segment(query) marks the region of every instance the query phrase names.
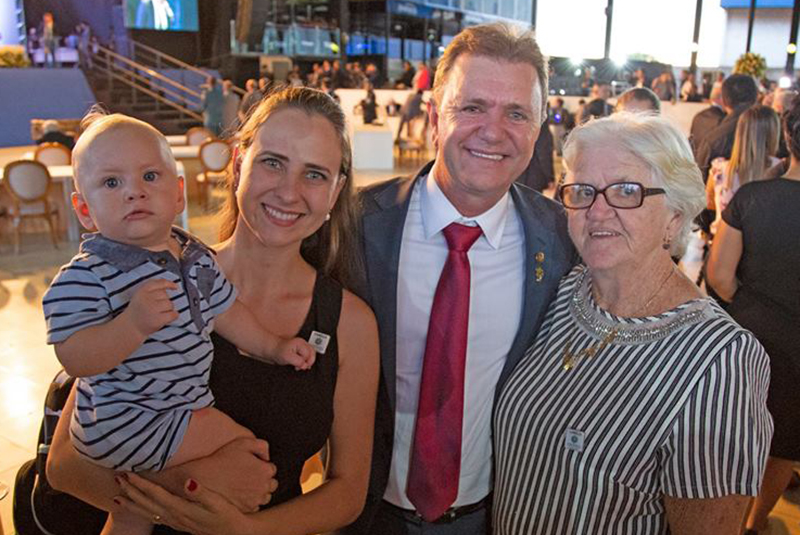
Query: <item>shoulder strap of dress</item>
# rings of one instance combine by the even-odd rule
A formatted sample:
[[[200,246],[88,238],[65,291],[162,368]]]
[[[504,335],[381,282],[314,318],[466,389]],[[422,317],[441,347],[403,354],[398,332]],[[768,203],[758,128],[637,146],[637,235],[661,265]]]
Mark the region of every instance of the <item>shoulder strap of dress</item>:
[[[318,273],[318,280],[315,288],[313,297],[317,323],[317,330],[335,336],[338,326],[341,311],[343,295],[343,287],[338,281],[322,273]]]

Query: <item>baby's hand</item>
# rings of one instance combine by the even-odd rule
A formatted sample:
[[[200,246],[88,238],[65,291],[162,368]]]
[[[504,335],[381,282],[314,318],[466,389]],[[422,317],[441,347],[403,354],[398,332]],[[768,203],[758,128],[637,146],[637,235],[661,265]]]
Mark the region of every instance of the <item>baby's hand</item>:
[[[141,284],[135,292],[125,312],[130,318],[134,326],[143,336],[148,336],[178,318],[179,315],[168,295],[167,290],[176,290],[178,285],[165,279],[154,279]]]
[[[300,338],[295,338],[291,339],[282,339],[278,344],[275,358],[276,364],[289,365],[293,366],[298,371],[310,369],[314,364],[316,357],[316,351],[309,343]]]

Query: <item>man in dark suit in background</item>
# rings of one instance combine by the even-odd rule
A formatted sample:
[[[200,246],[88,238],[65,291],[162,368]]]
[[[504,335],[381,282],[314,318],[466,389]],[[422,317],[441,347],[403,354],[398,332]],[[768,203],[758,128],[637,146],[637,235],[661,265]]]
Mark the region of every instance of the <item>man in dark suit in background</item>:
[[[452,41],[439,62],[428,114],[438,156],[413,178],[399,178],[369,187],[361,193],[366,286],[363,292],[373,308],[379,323],[382,369],[377,413],[371,480],[365,510],[356,523],[341,531],[348,534],[405,534],[423,532],[434,535],[487,533],[492,486],[491,411],[496,394],[533,339],[560,280],[574,262],[574,251],[567,233],[566,218],[560,205],[515,182],[529,162],[546,114],[547,66],[532,35],[498,23],[467,28]]]
[[[732,74],[722,83],[722,101],[726,117],[714,128],[707,133],[699,144],[695,155],[697,164],[700,168],[704,183],[708,178],[708,174],[712,161],[718,157],[730,158],[735,136],[736,126],[740,115],[755,103],[758,95],[758,91],[755,80],[751,76],[742,74]]]
[[[700,146],[708,133],[719,125],[726,115],[723,105],[722,98],[722,91],[721,85],[715,87],[712,91],[710,97],[711,105],[707,108],[697,113],[693,118],[690,131],[690,141],[694,154],[697,154]]]
[[[552,186],[555,180],[555,174],[553,157],[554,145],[554,140],[547,121],[542,127],[535,145],[533,155],[527,167],[517,179],[517,182],[526,186],[540,193]]]

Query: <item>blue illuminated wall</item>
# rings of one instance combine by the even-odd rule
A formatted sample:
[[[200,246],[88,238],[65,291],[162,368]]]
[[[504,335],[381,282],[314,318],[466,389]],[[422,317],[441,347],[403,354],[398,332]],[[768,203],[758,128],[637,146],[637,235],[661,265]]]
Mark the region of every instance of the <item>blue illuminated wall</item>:
[[[96,100],[81,70],[73,68],[33,69],[21,69],[1,68],[0,73],[0,115],[2,122],[0,129],[0,147],[24,145],[32,144],[30,125],[30,119],[67,119],[80,119]]]
[[[793,8],[793,0],[756,0],[756,8]],[[721,7],[726,9],[731,8],[745,8],[749,9],[751,4],[750,0],[721,0]]]

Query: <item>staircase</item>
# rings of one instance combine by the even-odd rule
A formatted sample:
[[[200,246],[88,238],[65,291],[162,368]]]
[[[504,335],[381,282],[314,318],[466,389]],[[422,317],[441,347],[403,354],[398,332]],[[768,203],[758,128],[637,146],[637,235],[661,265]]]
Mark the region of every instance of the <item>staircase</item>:
[[[84,65],[84,72],[94,92],[96,100],[112,112],[124,113],[150,123],[166,135],[185,133],[188,128],[202,124],[201,106],[202,100],[200,85],[205,82],[208,73],[140,43],[129,41],[124,54],[100,46],[92,54],[89,68]]]

